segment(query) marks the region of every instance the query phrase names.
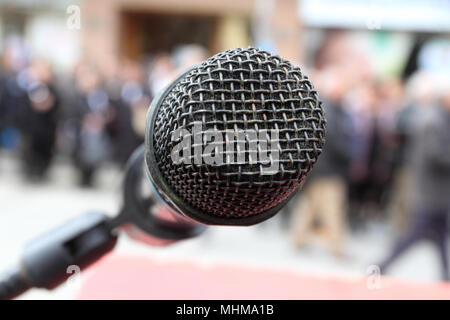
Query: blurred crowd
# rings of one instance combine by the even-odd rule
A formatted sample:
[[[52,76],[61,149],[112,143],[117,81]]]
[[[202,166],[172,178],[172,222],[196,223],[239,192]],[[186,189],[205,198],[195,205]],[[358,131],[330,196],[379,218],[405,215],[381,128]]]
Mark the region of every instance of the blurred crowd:
[[[380,77],[375,75],[366,56],[348,48],[328,42],[317,53],[317,58],[308,73],[315,85],[326,111],[327,125],[327,142],[323,153],[290,211],[290,232],[293,243],[300,248],[319,238],[336,256],[345,256],[345,240],[349,230],[363,228],[368,219],[389,219],[397,227],[399,238],[388,257],[379,264],[383,272],[397,256],[418,240],[427,237],[435,242],[440,254],[444,279],[448,279],[446,232],[450,200],[450,86],[448,80],[440,80],[422,70],[417,70],[407,77],[388,76]],[[136,147],[143,142],[145,129],[145,114],[152,99],[173,77],[189,66],[207,58],[209,52],[196,45],[184,45],[171,52],[153,56],[143,63],[129,60],[104,63],[108,66],[102,70],[81,60],[70,74],[56,75],[47,60],[31,59],[14,47],[4,49],[0,71],[0,148],[15,149],[20,156],[24,174],[27,179],[39,180],[45,177],[56,151],[69,156],[79,173],[79,183],[84,186],[92,186],[97,168],[109,161],[122,166]]]
[[[0,147],[16,150],[22,161],[24,178],[39,181],[45,178],[53,158],[57,154],[64,154],[70,157],[79,173],[79,183],[84,186],[93,186],[96,171],[107,162],[123,166],[131,154],[144,140],[145,128],[145,115],[153,97],[174,77],[186,68],[207,58],[208,54],[202,47],[194,45],[185,45],[175,49],[172,53],[163,53],[150,58],[143,63],[131,60],[116,61],[106,61],[103,69],[80,60],[70,74],[55,74],[49,62],[41,59],[29,59],[20,47],[13,45],[4,49],[0,71]]]
[[[375,76],[366,56],[353,47],[331,42],[326,50],[319,50],[312,73],[312,79],[324,103],[327,122],[326,146],[316,165],[308,177],[292,213],[291,228],[292,241],[299,249],[317,239],[338,257],[346,256],[345,241],[348,229],[364,229],[366,222],[376,219],[390,221],[397,231],[399,238],[384,261],[375,261],[383,273],[407,249],[422,239],[431,240],[438,250],[442,268],[442,279],[449,280],[447,241],[448,219],[450,212],[450,77],[439,77],[419,69],[406,76]]]

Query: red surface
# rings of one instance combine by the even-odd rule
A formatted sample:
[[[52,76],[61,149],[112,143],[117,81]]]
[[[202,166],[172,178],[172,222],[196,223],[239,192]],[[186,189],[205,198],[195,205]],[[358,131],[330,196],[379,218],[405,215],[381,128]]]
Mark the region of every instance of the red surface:
[[[450,299],[450,283],[413,283],[385,278],[381,278],[381,288],[373,290],[367,288],[367,277],[330,277],[280,270],[232,265],[213,264],[209,266],[203,266],[194,262],[178,261],[167,261],[161,262],[142,257],[128,256],[120,256],[116,254],[107,257],[92,267],[84,278],[82,288],[78,298],[83,299]]]

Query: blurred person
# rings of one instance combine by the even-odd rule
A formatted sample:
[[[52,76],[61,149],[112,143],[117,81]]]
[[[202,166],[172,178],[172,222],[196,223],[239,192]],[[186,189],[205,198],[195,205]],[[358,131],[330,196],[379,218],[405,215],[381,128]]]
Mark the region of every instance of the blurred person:
[[[60,100],[60,106],[58,114],[57,139],[55,148],[60,156],[67,159],[71,158],[76,148],[77,120],[76,110],[74,108],[78,94],[76,78],[73,71],[63,72],[55,74],[54,84],[56,90],[59,94]]]
[[[356,226],[361,226],[367,221],[366,217],[381,217],[390,197],[395,155],[397,144],[395,132],[395,124],[396,114],[403,102],[403,86],[398,78],[387,78],[376,83],[372,80],[360,83],[357,94],[350,95],[348,104],[353,105],[351,113],[356,131],[353,137],[353,158],[350,173],[351,222]]]
[[[88,113],[83,117],[82,126],[79,139],[80,141],[80,148],[78,152],[78,161],[81,171],[81,186],[93,186],[93,176],[98,169],[105,161],[109,155],[109,143],[108,138],[105,132],[105,116],[100,112],[94,111]]]
[[[104,62],[101,71],[101,76],[103,80],[104,87],[108,95],[111,102],[114,103],[120,100],[121,89],[122,85],[122,81],[120,73],[119,63],[116,59],[112,57],[108,57]]]
[[[375,118],[374,153],[373,165],[371,170],[373,189],[372,193],[373,199],[380,211],[384,210],[391,194],[392,187],[392,179],[395,157],[395,153],[398,146],[396,136],[396,114],[403,104],[403,83],[399,78],[393,77],[381,80],[378,86],[378,98]]]
[[[381,272],[385,272],[394,261],[408,249],[420,240],[427,238],[436,246],[440,255],[442,279],[448,282],[449,278],[447,244],[447,232],[450,209],[450,199],[449,195],[450,185],[450,87],[448,79],[437,106],[428,109],[426,113],[422,116],[421,123],[417,130],[408,156],[411,160],[411,168],[413,175],[412,183],[414,195],[412,204],[414,212],[409,227],[406,232],[395,244],[391,252],[385,260],[380,263]]]
[[[148,83],[152,96],[155,96],[171,82],[176,76],[175,67],[174,68],[172,57],[167,53],[161,53],[153,58],[149,72]]]
[[[102,87],[100,77],[98,73],[87,65],[80,65],[76,71],[77,93],[73,108],[76,121],[76,147],[74,151],[74,160],[80,172],[80,185],[89,187],[93,185],[94,176],[99,167],[108,159],[110,151],[110,143],[108,135],[106,131],[106,125],[110,110],[110,106],[107,93]]]
[[[410,77],[406,85],[406,94],[404,107],[397,111],[395,129],[396,129],[397,147],[394,156],[394,186],[393,195],[389,210],[394,224],[399,231],[404,232],[407,225],[408,218],[411,211],[411,180],[412,174],[410,166],[411,160],[408,156],[408,150],[415,145],[414,135],[420,122],[422,114],[430,106],[434,103],[435,95],[435,86],[433,77],[429,74],[422,71],[418,71]]]
[[[396,133],[396,115],[403,103],[403,85],[400,79],[395,77],[383,79],[376,84],[377,99],[375,103],[374,121],[374,128],[372,144],[371,157],[369,166],[370,180],[370,188],[367,199],[371,212],[369,211],[373,216],[378,216],[383,213],[391,193],[392,178],[394,166],[395,154],[397,146]]]
[[[373,154],[373,144],[375,128],[374,115],[376,101],[376,95],[374,85],[371,81],[362,81],[352,88],[347,95],[345,101],[345,105],[346,109],[349,113],[352,123],[353,133],[351,137],[351,147],[352,157],[349,170],[349,221],[352,227],[360,227],[365,220],[365,207],[367,196],[370,190],[371,180],[370,166]]]
[[[26,107],[28,102],[26,91],[26,87],[28,83],[28,72],[26,67],[28,62],[25,50],[19,38],[14,37],[6,40],[1,62],[0,85],[0,137],[1,139],[0,146],[15,148],[19,144],[12,140],[20,140],[20,136],[18,128],[18,120]]]
[[[3,131],[7,126],[7,122],[6,120],[7,116],[7,112],[6,107],[2,102],[4,98],[4,93],[6,85],[6,75],[4,69],[3,63],[4,57],[3,57],[0,52],[0,150],[4,146],[5,142],[3,140],[3,135],[4,135]]]
[[[344,256],[343,246],[346,232],[347,188],[347,178],[351,155],[350,143],[351,131],[350,119],[342,104],[342,100],[350,85],[350,79],[340,69],[328,69],[321,74],[319,83],[327,122],[327,140],[323,152],[314,169],[307,179],[302,192],[302,196],[293,214],[291,235],[294,245],[299,248],[306,246],[312,234],[318,234],[336,256]]]
[[[21,151],[25,177],[38,180],[42,179],[45,175],[50,165],[53,155],[56,138],[56,129],[58,118],[59,99],[53,84],[53,73],[50,65],[46,60],[33,60],[28,71],[26,82],[26,91],[27,99],[23,109],[18,120],[21,133],[23,138]]]
[[[208,51],[200,45],[192,44],[190,45],[181,45],[176,47],[172,55],[172,59],[173,63],[172,64],[175,69],[174,74],[180,74],[185,71],[190,67],[199,63],[205,60],[209,57]]]
[[[120,76],[121,78],[120,98],[112,103],[112,111],[107,128],[112,140],[114,148],[114,158],[120,165],[124,165],[129,157],[138,146],[144,141],[146,112],[151,102],[151,95],[148,88],[145,84],[142,69],[138,62],[129,60],[123,62]]]
[[[325,33],[325,38],[315,54],[314,64],[316,68],[320,69],[324,69],[330,66],[339,64],[344,63],[349,53],[349,49],[348,32],[340,30],[330,30]]]

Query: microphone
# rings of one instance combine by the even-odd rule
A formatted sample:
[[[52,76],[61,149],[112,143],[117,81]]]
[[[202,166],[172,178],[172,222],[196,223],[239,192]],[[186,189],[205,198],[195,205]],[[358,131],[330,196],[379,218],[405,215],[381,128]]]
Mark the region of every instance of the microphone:
[[[247,226],[262,222],[276,214],[288,202],[316,162],[325,143],[326,122],[322,105],[312,84],[302,71],[283,58],[259,49],[250,47],[228,50],[218,54],[184,72],[154,99],[148,111],[145,144],[136,150],[127,164],[123,186],[124,202],[119,214],[114,219],[100,213],[89,213],[79,217],[31,242],[25,248],[20,265],[0,277],[0,299],[11,299],[33,287],[52,289],[69,278],[68,267],[75,265],[82,270],[113,249],[117,241],[118,227],[128,230],[135,239],[137,230],[153,239],[168,243],[197,236],[205,230],[205,225]],[[142,179],[145,175],[153,192],[146,196],[142,194]]]
[[[326,123],[321,103],[312,84],[302,71],[286,60],[256,48],[237,48],[217,54],[200,64],[191,68],[179,77],[154,100],[148,112],[145,148],[146,172],[155,192],[170,209],[178,215],[200,223],[212,225],[251,225],[264,221],[278,212],[286,203],[314,165],[324,146],[325,128]],[[181,150],[184,156],[177,157]]]

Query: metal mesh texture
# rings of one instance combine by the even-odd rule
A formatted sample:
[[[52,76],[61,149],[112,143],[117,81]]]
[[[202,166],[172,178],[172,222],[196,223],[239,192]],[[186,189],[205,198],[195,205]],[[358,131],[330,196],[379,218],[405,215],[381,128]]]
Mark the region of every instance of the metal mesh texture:
[[[316,161],[325,142],[325,129],[326,123],[321,103],[311,83],[301,70],[282,58],[256,48],[238,48],[217,54],[196,67],[180,80],[178,84],[170,91],[162,103],[156,117],[153,140],[156,160],[163,176],[174,192],[194,208],[205,214],[228,219],[238,219],[260,214],[282,202],[299,186]],[[272,159],[279,169],[275,174],[265,175],[261,174],[262,162],[231,163],[227,162],[210,164],[195,164],[194,143],[191,143],[191,154],[189,163],[175,164],[171,158],[171,152],[178,141],[172,141],[171,134],[180,127],[193,133],[194,122],[202,122],[202,132],[211,129],[219,131],[225,135],[227,131],[253,129],[258,132],[263,129],[274,129],[279,131],[279,138],[275,146],[279,153],[278,159]],[[248,139],[245,139],[247,144],[245,150],[249,150]],[[223,146],[223,156],[228,154]],[[208,144],[203,140],[203,148]],[[248,160],[248,151],[244,151]]]

